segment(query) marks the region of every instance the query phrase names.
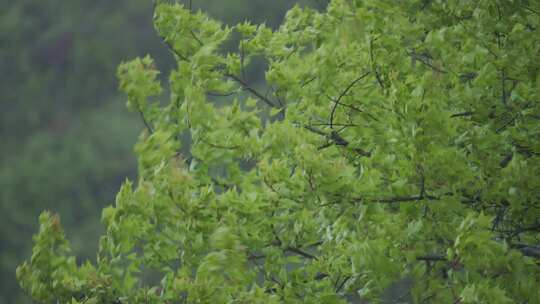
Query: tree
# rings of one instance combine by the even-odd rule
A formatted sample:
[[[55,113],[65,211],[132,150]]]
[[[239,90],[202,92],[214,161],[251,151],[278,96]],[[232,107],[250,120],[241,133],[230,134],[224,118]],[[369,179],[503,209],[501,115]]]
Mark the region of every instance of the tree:
[[[113,202],[118,188],[126,177],[136,177],[136,161],[132,148],[142,124],[136,116],[126,112],[119,101],[124,97],[116,90],[115,71],[120,60],[148,53],[153,54],[157,65],[165,72],[174,66],[173,60],[152,27],[152,3],[146,0],[93,1],[78,0],[20,1],[0,0],[0,58],[10,58],[0,61],[1,80],[0,93],[3,109],[0,113],[0,190],[0,283],[0,303],[31,303],[18,287],[14,267],[30,257],[32,246],[31,235],[39,227],[35,220],[43,209],[59,213],[76,257],[82,260],[94,258],[99,237],[103,232],[99,219],[103,207]],[[245,15],[260,21],[259,13],[270,24],[277,25],[292,2],[288,0],[274,1],[263,10],[251,10],[265,0],[233,1],[207,0],[192,3],[221,18],[233,15],[239,20],[244,20]],[[256,73],[252,64],[249,73]]]
[[[398,297],[420,303],[532,303],[540,299],[539,282],[540,181],[539,140],[540,7],[530,1],[369,1],[333,0],[324,12],[296,7],[290,10],[278,31],[244,22],[231,28],[178,4],[155,3],[155,28],[178,62],[169,78],[170,102],[157,102],[163,91],[153,59],[147,56],[119,65],[120,88],[128,95],[127,107],[141,116],[147,126],[136,145],[139,178],[136,184],[127,181],[118,192],[115,205],[103,209],[102,220],[106,230],[100,241],[96,264],[77,265],[56,215],[42,213],[32,258],[16,270],[22,286],[37,302],[90,303],[355,303],[365,300],[379,302],[384,291],[400,280],[409,280],[411,287]],[[254,87],[244,75],[247,65],[258,57],[267,61],[267,93]],[[222,54],[219,47],[234,33],[241,36],[237,53]],[[178,154],[184,137],[190,138],[189,155]]]

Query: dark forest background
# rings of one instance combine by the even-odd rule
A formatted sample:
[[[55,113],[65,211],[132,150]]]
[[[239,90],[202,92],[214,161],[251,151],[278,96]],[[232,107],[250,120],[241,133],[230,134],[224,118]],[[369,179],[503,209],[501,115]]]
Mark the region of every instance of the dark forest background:
[[[32,243],[31,237],[37,230],[37,217],[42,210],[50,210],[60,215],[78,260],[95,259],[98,238],[102,231],[100,220],[101,208],[114,202],[116,192],[125,178],[136,179],[136,161],[132,148],[143,125],[139,118],[125,109],[125,98],[118,93],[115,75],[117,65],[122,61],[149,54],[155,58],[160,70],[167,71],[174,67],[173,58],[155,33],[152,24],[152,0],[86,0],[53,0],[33,1],[0,0],[0,264],[0,303],[29,303],[28,299],[23,295],[15,279],[15,267],[30,256]],[[202,9],[229,25],[249,19],[255,23],[263,22],[275,28],[279,25],[286,11],[296,4],[323,7],[325,1],[319,0],[294,1],[290,0],[192,0],[193,9]],[[251,70],[253,81],[262,79],[264,65]]]

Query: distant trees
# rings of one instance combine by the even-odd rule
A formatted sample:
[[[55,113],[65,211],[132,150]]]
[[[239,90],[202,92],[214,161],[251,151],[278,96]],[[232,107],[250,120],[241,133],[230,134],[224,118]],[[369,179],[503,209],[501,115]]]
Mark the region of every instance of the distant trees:
[[[157,32],[178,63],[169,76],[167,103],[161,99],[164,90],[157,66],[149,56],[121,64],[118,70],[120,89],[128,95],[127,108],[139,114],[146,126],[135,147],[138,159],[138,182],[126,182],[119,191],[114,205],[103,209],[102,220],[106,231],[100,240],[96,263],[77,264],[57,216],[43,212],[31,259],[16,269],[21,285],[35,301],[71,303],[316,303],[378,302],[391,285],[403,280],[412,286],[392,300],[408,300],[419,303],[532,303],[539,298],[540,167],[540,88],[540,7],[527,1],[358,1],[332,0],[325,12],[294,7],[278,31],[246,22],[228,28],[203,13],[163,1],[156,2],[154,20]],[[244,74],[251,61],[263,59],[269,64],[265,74],[266,90],[261,90]],[[240,36],[236,52],[222,53],[222,45],[234,35]],[[189,155],[180,154],[183,136],[190,139]]]
[[[123,111],[116,89],[114,74],[118,62],[123,58],[151,52],[160,58],[161,41],[154,36],[152,25],[151,4],[144,1],[25,1],[0,1],[0,79],[0,100],[2,107],[0,114],[0,249],[0,303],[26,303],[15,277],[15,267],[31,254],[31,234],[38,228],[35,219],[44,208],[60,213],[68,229],[75,253],[84,259],[93,258],[101,228],[98,219],[101,208],[112,201],[119,185],[128,176],[135,176],[136,159],[132,154],[132,146],[137,136],[138,121]],[[146,31],[131,33],[133,15],[146,16]]]

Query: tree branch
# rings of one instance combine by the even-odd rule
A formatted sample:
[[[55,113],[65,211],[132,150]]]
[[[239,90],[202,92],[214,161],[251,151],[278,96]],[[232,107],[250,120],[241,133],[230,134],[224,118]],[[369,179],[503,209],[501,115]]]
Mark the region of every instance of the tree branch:
[[[416,260],[423,261],[431,262],[440,261],[445,261],[447,260],[445,256],[439,255],[423,255],[425,256],[420,256],[416,257]]]
[[[422,195],[419,195],[415,196],[400,196],[391,198],[379,199],[371,200],[372,202],[383,203],[387,203],[391,204],[393,203],[408,202],[424,200],[424,199],[429,200],[440,200],[437,197],[429,195],[425,195],[421,196]]]
[[[465,112],[457,113],[453,114],[450,116],[451,118],[462,117],[472,116],[475,113],[472,111],[467,111]]]
[[[419,54],[414,51],[410,52],[407,52],[409,56],[410,56],[415,60],[417,60],[423,64],[427,66],[433,70],[440,73],[445,74],[449,72],[445,70],[437,67],[435,66],[427,60],[426,59],[426,58],[430,59],[432,57],[428,54],[427,56],[420,54]]]
[[[145,126],[151,135],[152,134],[154,133],[154,131],[148,122],[145,118],[143,111],[140,109],[138,109],[139,114]]]
[[[536,258],[540,258],[540,245],[534,245],[520,244],[516,244],[511,247],[518,250],[525,256]]]
[[[368,71],[357,78],[350,83],[341,93],[338,97],[337,99],[333,100],[334,101],[334,105],[331,111],[329,125],[330,123],[330,128],[333,128],[333,123],[334,117],[337,107],[340,103],[340,101],[352,88],[358,82],[369,75],[371,73]]]
[[[271,107],[277,108],[277,106],[271,101],[266,97],[256,90],[251,87],[244,81],[238,77],[234,75],[226,73],[225,76],[233,80],[239,84],[243,89],[249,92]]]
[[[373,42],[377,39],[370,39],[369,48],[370,62],[371,60],[372,69],[373,69],[375,73],[376,79],[381,89],[384,90],[385,87],[383,82],[381,78],[377,68],[378,68],[374,60],[373,49]]]
[[[323,131],[308,125],[304,125],[304,128],[314,133],[319,135],[324,136],[333,144],[337,145],[338,146],[348,147],[350,143],[345,139],[337,132],[333,130],[330,134],[328,134]],[[366,157],[370,157],[371,155],[371,151],[366,151],[360,148],[352,148],[353,150],[354,151],[362,156]],[[322,147],[324,148],[330,145],[326,145]]]
[[[306,258],[311,259],[317,260],[317,258],[316,256],[306,252],[298,248],[289,246],[284,250],[290,252],[295,253]]]

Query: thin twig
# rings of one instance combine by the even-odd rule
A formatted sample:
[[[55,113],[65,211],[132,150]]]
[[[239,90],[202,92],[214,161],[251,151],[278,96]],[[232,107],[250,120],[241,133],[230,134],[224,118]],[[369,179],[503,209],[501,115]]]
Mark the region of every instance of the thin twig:
[[[370,74],[370,72],[368,71],[354,80],[346,87],[338,97],[338,98],[334,100],[334,105],[331,112],[330,116],[330,120],[329,125],[330,123],[330,128],[333,128],[333,123],[335,112],[341,100],[352,88],[358,82]]]
[[[319,147],[319,150],[326,148],[333,144],[339,146],[348,147],[350,143],[345,139],[337,132],[334,130],[329,134],[328,134],[323,131],[308,125],[304,125],[304,128],[316,134],[323,136],[325,136],[330,142],[325,145],[321,147]],[[366,157],[370,157],[371,155],[371,151],[366,151],[360,148],[355,147],[357,148],[352,148],[354,151],[362,156]]]
[[[449,72],[445,70],[437,67],[435,66],[425,59],[425,57],[413,51],[412,52],[408,52],[409,56],[413,57],[416,61],[417,60],[423,64],[440,73],[445,74]]]
[[[535,10],[527,6],[523,5],[522,6],[522,7],[531,12],[536,14],[540,15],[540,11]]]
[[[295,253],[306,258],[317,260],[317,257],[300,249],[295,247],[290,247],[290,246],[285,249],[285,250],[290,252]]]
[[[430,195],[426,195],[422,196],[419,195],[415,196],[400,196],[391,198],[381,199],[376,199],[372,200],[373,202],[382,203],[389,203],[389,204],[393,203],[408,202],[424,200],[424,199],[431,200],[438,200],[439,198]]]
[[[194,30],[190,30],[191,36],[198,42],[200,46],[203,46],[204,44],[196,35],[193,31]]]
[[[369,50],[371,64],[373,69],[375,73],[376,79],[378,83],[382,90],[384,90],[384,84],[381,78],[377,68],[378,68],[374,60],[373,49],[373,42],[377,39],[370,39]]]
[[[207,95],[218,97],[226,97],[231,96],[237,93],[235,92],[222,93],[214,92],[206,92]]]
[[[451,115],[450,117],[452,118],[463,117],[471,116],[475,113],[472,111],[465,111],[467,112],[456,113]]]
[[[181,60],[188,61],[187,57],[178,52],[168,40],[158,32],[157,33],[158,35],[162,41],[172,53],[179,57]],[[158,1],[154,1],[153,9],[154,17],[155,19],[155,14],[157,7]],[[191,7],[191,0],[190,2],[190,9]]]
[[[312,77],[301,84],[302,89],[304,87],[316,79],[317,79],[317,76],[314,76]]]
[[[240,64],[241,74],[242,80],[246,81],[245,67],[245,63],[244,65],[245,59],[245,55],[244,40],[241,40],[240,43]]]
[[[435,261],[445,261],[447,260],[445,256],[439,255],[427,255],[423,256],[420,256],[416,257],[416,260],[422,261],[426,261],[430,262]]]
[[[138,109],[138,111],[143,122],[150,134],[153,134],[154,132],[154,131],[146,119],[142,110],[140,109]]]
[[[353,276],[348,276],[344,278],[344,279],[338,287],[337,285],[336,292],[337,293],[338,293],[342,290],[345,285],[352,277]]]
[[[515,244],[511,247],[518,250],[525,256],[536,258],[540,258],[540,246],[538,245],[519,244]]]
[[[254,95],[269,106],[272,107],[277,107],[274,103],[260,93],[256,90],[251,87],[244,81],[238,77],[234,75],[230,74],[225,74],[225,76],[233,80],[239,84],[243,89],[249,92]]]

